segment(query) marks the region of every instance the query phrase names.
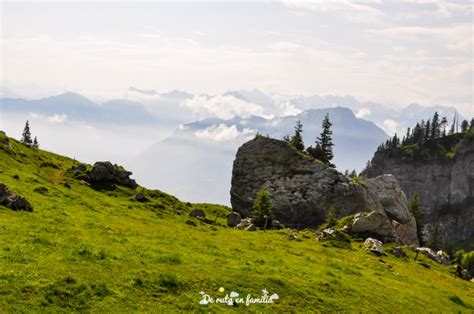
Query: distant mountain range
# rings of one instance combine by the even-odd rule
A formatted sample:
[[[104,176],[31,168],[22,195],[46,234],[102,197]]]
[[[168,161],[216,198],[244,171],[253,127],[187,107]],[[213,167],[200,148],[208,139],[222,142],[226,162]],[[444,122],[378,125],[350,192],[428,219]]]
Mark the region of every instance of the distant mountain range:
[[[292,133],[296,121],[300,120],[304,127],[303,138],[307,146],[313,145],[316,138],[321,133],[321,123],[327,112],[333,124],[333,131],[335,162],[339,170],[352,169],[361,170],[365,164],[372,156],[378,145],[388,138],[387,134],[373,123],[356,117],[350,109],[341,107],[332,108],[307,110],[297,115],[269,119],[253,116],[245,119],[238,117],[226,120],[220,119],[208,119],[187,124],[178,129],[172,136],[154,145],[135,160],[135,173],[147,186],[158,186],[168,190],[185,199],[191,199],[195,201],[209,201],[223,203],[229,203],[229,195],[232,164],[238,147],[244,142],[252,138],[258,133],[281,139],[284,135]],[[175,167],[169,167],[170,160],[174,163]]]
[[[15,98],[0,98],[0,107],[2,123],[6,129],[14,134],[21,134],[22,121],[39,115],[44,118],[35,120],[33,128],[42,134],[41,143],[63,153],[73,152],[78,157],[87,160],[109,156],[125,161],[132,155],[137,155],[126,165],[136,173],[137,179],[152,187],[164,188],[184,199],[228,203],[232,161],[238,146],[254,136],[257,132],[279,138],[292,132],[296,120],[300,119],[304,126],[303,135],[306,145],[311,145],[320,132],[321,119],[328,112],[334,125],[335,163],[340,170],[351,169],[361,170],[378,145],[394,132],[404,133],[407,126],[413,126],[416,122],[431,117],[436,110],[451,122],[455,115],[463,119],[454,108],[439,106],[425,107],[415,104],[396,110],[377,103],[361,102],[351,96],[292,96],[270,95],[257,90],[245,90],[229,91],[220,95],[193,94],[177,90],[162,92],[130,87],[125,98],[98,103],[78,94],[70,92],[55,96],[34,100]],[[61,136],[77,141],[62,144],[55,140]],[[52,139],[50,133],[62,133]],[[126,147],[138,140],[132,149]],[[106,142],[99,146],[99,141]],[[149,144],[156,143],[147,149]]]

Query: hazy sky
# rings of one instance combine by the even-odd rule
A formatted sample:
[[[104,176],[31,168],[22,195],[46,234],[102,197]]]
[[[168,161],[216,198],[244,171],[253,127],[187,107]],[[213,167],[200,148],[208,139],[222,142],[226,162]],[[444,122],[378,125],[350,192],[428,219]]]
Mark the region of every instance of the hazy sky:
[[[198,93],[220,93],[228,90],[260,88],[265,91],[287,94],[318,94],[353,95],[363,100],[380,101],[391,104],[405,104],[412,103],[453,105],[466,115],[473,115],[473,1],[432,1],[428,0],[394,1],[326,1],[302,2],[289,0],[280,2],[245,2],[226,4],[216,2],[168,3],[145,2],[140,4],[123,2],[85,3],[2,3],[1,60],[1,87],[19,95],[32,97],[72,90],[89,96],[122,97],[129,86],[162,91],[177,89]]]

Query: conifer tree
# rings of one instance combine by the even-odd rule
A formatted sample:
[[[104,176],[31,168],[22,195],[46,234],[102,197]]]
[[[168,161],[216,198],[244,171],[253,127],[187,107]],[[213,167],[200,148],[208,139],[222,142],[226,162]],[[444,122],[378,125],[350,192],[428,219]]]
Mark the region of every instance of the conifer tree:
[[[474,118],[472,118],[470,124],[470,130],[474,130]]]
[[[408,204],[408,209],[410,213],[412,213],[415,218],[417,228],[417,232],[418,238],[421,245],[422,237],[422,231],[423,227],[421,213],[421,205],[418,193],[415,192],[410,200]]]
[[[322,123],[322,130],[323,128],[321,135],[317,138],[317,142],[315,143],[319,144],[321,150],[323,155],[323,159],[322,161],[326,163],[331,167],[335,167],[331,162],[334,156],[332,148],[334,145],[332,141],[332,132],[331,128],[332,124],[329,119],[329,114],[326,114],[326,115]]]
[[[252,208],[252,216],[255,226],[262,227],[266,225],[268,221],[271,221],[272,217],[272,213],[273,207],[270,195],[266,187],[263,185],[257,193],[255,197],[254,202]]]
[[[29,122],[27,119],[22,135],[21,142],[24,144],[28,145],[32,145],[33,142],[31,138],[31,133],[29,123]]]
[[[302,140],[303,125],[302,125],[300,120],[296,121],[295,130],[294,134],[290,139],[289,143],[295,148],[299,151],[301,152],[305,150],[303,139]]]
[[[37,149],[39,148],[39,144],[37,140],[37,139],[36,135],[34,138],[32,147]]]
[[[467,120],[463,120],[461,124],[461,132],[466,132],[469,128],[469,124]]]
[[[430,139],[435,139],[439,137],[440,131],[440,127],[439,116],[438,112],[435,112],[431,122]]]

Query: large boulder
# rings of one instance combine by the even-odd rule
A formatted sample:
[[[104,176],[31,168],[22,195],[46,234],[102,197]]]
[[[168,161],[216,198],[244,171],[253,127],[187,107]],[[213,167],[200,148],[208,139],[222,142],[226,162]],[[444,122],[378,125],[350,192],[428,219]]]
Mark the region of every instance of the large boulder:
[[[31,212],[34,210],[33,209],[30,203],[24,198],[10,191],[5,184],[1,183],[0,184],[0,204],[9,208],[16,211],[26,211]]]
[[[134,189],[138,186],[135,180],[130,178],[130,176],[132,173],[126,170],[122,167],[107,161],[103,162],[97,162],[93,165],[92,169],[85,174],[81,174],[80,178],[92,184],[103,184],[118,185]],[[75,167],[71,170],[79,171],[77,166],[72,166]]]
[[[396,240],[396,235],[394,230],[386,215],[382,213],[376,212],[371,212],[367,215],[357,215],[352,224],[351,233],[359,234],[365,236],[370,236],[375,237],[384,241],[384,242]]]
[[[228,215],[227,216],[227,225],[230,227],[235,227],[241,222],[241,218],[240,214],[236,212],[233,212]]]
[[[345,176],[334,169],[298,151],[284,141],[273,139],[259,135],[254,139],[244,144],[239,148],[233,165],[231,199],[233,210],[240,213],[244,217],[249,217],[256,193],[265,185],[271,196],[273,205],[273,217],[287,227],[294,228],[316,227],[323,222],[330,207],[334,207],[338,218],[366,211],[378,212],[384,223],[380,222],[379,227],[383,227],[380,233],[391,238],[399,237],[401,242],[405,244],[411,244],[404,236],[400,238],[392,225],[393,220],[404,226],[411,222],[411,215],[407,209],[407,200],[394,177],[386,176],[365,180],[354,180]],[[416,230],[410,224],[410,242],[412,234],[416,236]]]

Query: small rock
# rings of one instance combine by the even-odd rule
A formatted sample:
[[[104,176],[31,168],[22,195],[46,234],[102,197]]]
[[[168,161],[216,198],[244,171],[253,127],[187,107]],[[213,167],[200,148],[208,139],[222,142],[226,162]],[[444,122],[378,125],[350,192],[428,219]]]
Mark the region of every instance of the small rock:
[[[441,251],[435,252],[431,248],[425,247],[418,247],[416,250],[418,251],[416,252],[420,252],[429,258],[441,264],[445,265],[449,265],[450,263],[449,256],[448,258],[447,254],[440,250]]]
[[[271,225],[273,229],[277,229],[278,230],[283,228],[283,225],[280,223],[281,222],[275,219],[273,219],[271,223]]]
[[[186,223],[187,224],[191,226],[197,226],[196,222],[195,222],[191,220],[187,220]]]
[[[5,184],[1,183],[0,184],[0,205],[3,205],[13,210],[18,211],[28,211],[32,213],[33,209],[30,203],[24,198],[12,192],[7,188]]]
[[[87,182],[83,180],[79,180],[79,183],[83,185],[89,186],[91,185]]]
[[[399,258],[403,257],[406,258],[407,256],[406,252],[404,251],[402,247],[397,247],[393,249],[392,249],[391,253],[396,257]]]
[[[384,254],[383,251],[383,246],[382,242],[376,239],[371,238],[367,238],[364,243],[363,245],[364,249],[369,250],[373,253],[377,255],[381,255]]]
[[[201,217],[205,218],[205,214],[203,210],[199,209],[193,209],[189,214],[190,217],[195,217],[193,218]]]
[[[240,214],[236,212],[233,212],[228,215],[227,216],[227,225],[230,227],[235,227],[241,222],[241,218]]]
[[[247,226],[245,230],[248,231],[256,231],[257,229],[255,225],[253,224],[249,224],[251,225]]]
[[[150,200],[145,196],[146,195],[142,192],[139,193],[135,195],[135,200],[139,202],[147,202]]]
[[[241,219],[241,221],[236,227],[239,229],[244,229],[250,225],[252,224],[252,219],[250,218],[243,218],[245,219]]]
[[[71,168],[72,170],[77,171],[83,172],[87,170],[87,166],[84,164],[80,164],[78,165],[73,165]]]

